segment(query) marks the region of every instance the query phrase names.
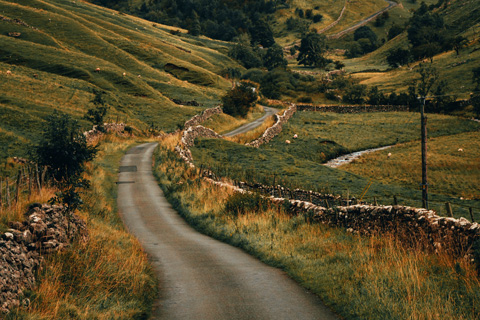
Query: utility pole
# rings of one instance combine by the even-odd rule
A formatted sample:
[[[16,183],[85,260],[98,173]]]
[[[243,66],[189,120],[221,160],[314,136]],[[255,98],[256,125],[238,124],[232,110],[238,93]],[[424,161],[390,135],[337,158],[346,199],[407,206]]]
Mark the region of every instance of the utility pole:
[[[422,168],[422,197],[423,207],[428,210],[428,190],[427,169],[427,127],[426,129],[427,122],[427,118],[424,111],[426,98],[425,96],[421,97],[422,101],[421,108],[421,134]]]

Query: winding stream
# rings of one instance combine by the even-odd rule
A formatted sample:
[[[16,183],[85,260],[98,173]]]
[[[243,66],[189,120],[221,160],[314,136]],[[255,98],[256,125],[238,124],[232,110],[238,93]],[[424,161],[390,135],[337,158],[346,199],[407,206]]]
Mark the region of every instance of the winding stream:
[[[348,164],[357,159],[362,155],[382,150],[392,147],[391,144],[390,146],[386,146],[377,148],[369,149],[355,152],[341,156],[331,160],[324,164],[324,165],[332,168],[336,168],[342,165]]]

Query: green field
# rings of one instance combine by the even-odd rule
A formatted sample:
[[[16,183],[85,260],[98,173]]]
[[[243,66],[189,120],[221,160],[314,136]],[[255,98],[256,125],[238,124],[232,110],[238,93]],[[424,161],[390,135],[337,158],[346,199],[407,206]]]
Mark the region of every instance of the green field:
[[[394,144],[409,141],[418,141],[420,132],[418,122],[413,120],[419,114],[411,113],[370,113],[346,115],[305,112],[298,112],[285,127],[281,134],[268,145],[257,149],[222,140],[200,139],[192,150],[195,163],[199,166],[206,166],[212,168],[214,172],[236,179],[260,182],[271,185],[273,181],[291,187],[296,187],[345,196],[349,195],[360,198],[365,188],[371,185],[363,200],[373,202],[374,198],[381,204],[393,204],[393,196],[397,196],[399,203],[418,207],[422,206],[420,186],[421,178],[408,186],[402,185],[401,181],[394,182],[377,179],[375,175],[355,174],[342,170],[328,168],[321,163],[340,154],[365,149]],[[448,136],[471,131],[477,133],[480,128],[478,123],[453,117],[437,115],[430,115],[430,137]],[[431,208],[445,213],[445,202],[451,202],[454,206],[454,213],[456,217],[463,216],[468,217],[468,206],[477,207],[476,216],[480,219],[480,200],[461,200],[455,195],[433,190],[430,196]],[[299,139],[291,139],[294,133],[299,135]],[[286,139],[291,140],[291,144],[285,144]]]
[[[10,1],[0,0],[0,15],[5,18],[0,21],[0,87],[0,159],[9,156],[25,156],[27,143],[34,142],[43,125],[45,117],[55,109],[80,119],[91,106],[96,92],[100,92],[108,108],[107,119],[122,121],[141,130],[153,125],[164,131],[173,131],[187,119],[205,108],[217,105],[221,97],[230,87],[230,83],[220,75],[226,67],[239,67],[237,63],[226,56],[230,44],[201,37],[191,37],[181,30],[171,33],[175,28],[159,25],[114,11],[82,2],[47,0]],[[197,101],[201,107],[189,107],[175,104],[170,100]],[[86,128],[92,126],[84,120],[81,124]],[[8,36],[13,32],[21,33],[19,37]]]

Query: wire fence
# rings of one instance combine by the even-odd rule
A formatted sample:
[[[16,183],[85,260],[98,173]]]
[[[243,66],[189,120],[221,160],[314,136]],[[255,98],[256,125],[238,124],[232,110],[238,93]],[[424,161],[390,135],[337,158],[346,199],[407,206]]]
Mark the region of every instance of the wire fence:
[[[383,205],[398,205],[419,208],[425,208],[427,204],[423,202],[420,190],[396,194],[388,194],[364,197],[368,190],[368,185],[361,194],[346,193],[342,195],[335,194],[324,190],[317,190],[308,186],[298,186],[291,182],[275,175],[269,176],[264,176],[260,174],[256,174],[254,169],[244,170],[238,170],[238,168],[231,168],[222,165],[213,167],[201,165],[200,170],[203,175],[217,180],[221,177],[228,177],[233,179],[235,185],[246,190],[258,192],[264,195],[294,200],[308,201],[316,205],[326,207],[346,206],[354,204]],[[463,200],[445,196],[431,194],[428,203],[428,209],[433,210],[440,216],[457,217],[463,217],[469,219],[471,222],[480,221],[480,202],[477,200]]]
[[[40,167],[36,164],[32,163],[26,163],[19,167],[17,174],[10,176],[0,177],[0,208],[7,207],[19,202],[20,198],[25,195],[30,196],[35,191],[41,191],[46,183],[47,167]]]

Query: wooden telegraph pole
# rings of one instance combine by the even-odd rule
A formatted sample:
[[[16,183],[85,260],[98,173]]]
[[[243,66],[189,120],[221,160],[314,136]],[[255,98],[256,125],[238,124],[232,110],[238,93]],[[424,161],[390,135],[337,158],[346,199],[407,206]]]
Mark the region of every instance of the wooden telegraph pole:
[[[421,108],[421,140],[422,162],[422,197],[423,207],[428,210],[428,189],[427,168],[427,127],[426,129],[427,122],[427,118],[424,113],[426,96],[421,97],[422,101]]]

